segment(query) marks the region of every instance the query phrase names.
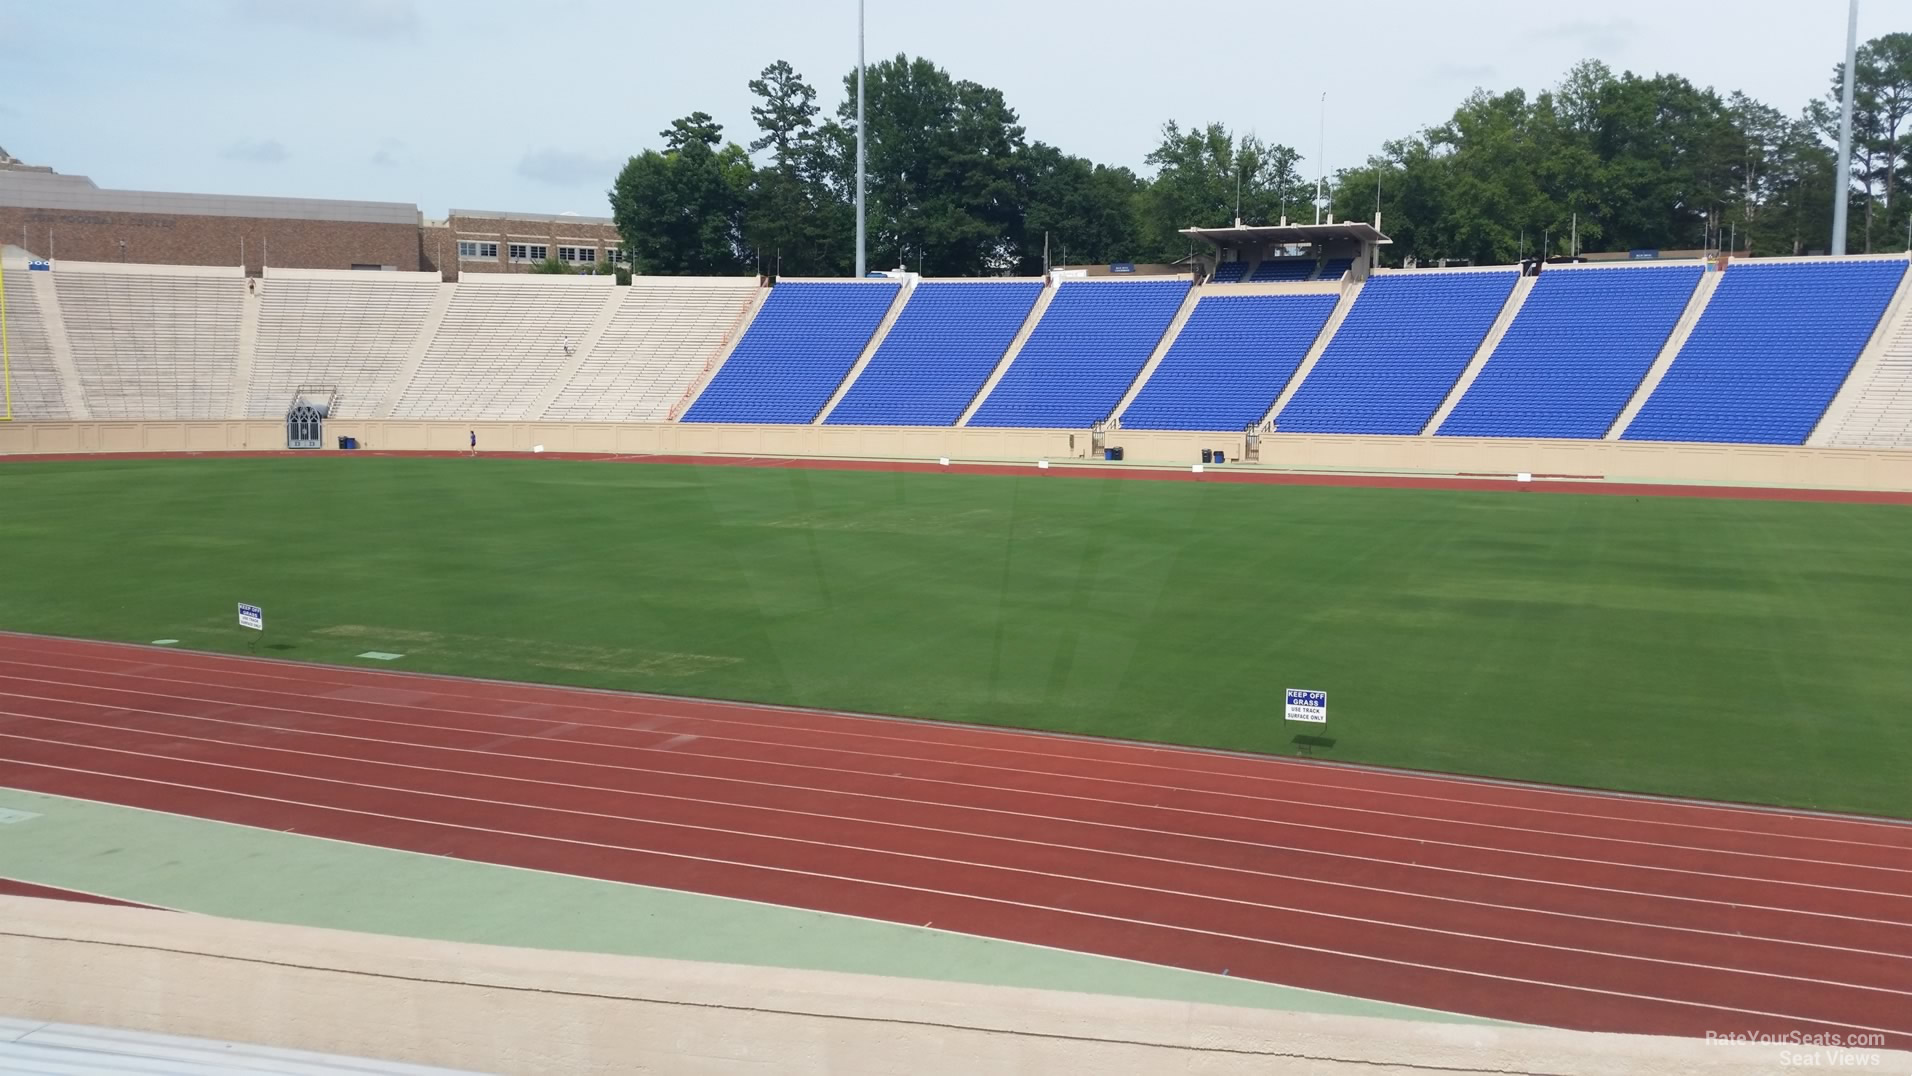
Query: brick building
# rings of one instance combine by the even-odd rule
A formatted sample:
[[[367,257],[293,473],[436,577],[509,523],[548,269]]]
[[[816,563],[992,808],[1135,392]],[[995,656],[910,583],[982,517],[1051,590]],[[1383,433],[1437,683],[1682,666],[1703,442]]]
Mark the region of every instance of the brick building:
[[[0,150],[0,243],[17,244],[37,257],[83,261],[212,266],[241,265],[255,275],[267,264],[277,268],[439,271],[450,281],[463,272],[522,272],[538,261],[554,258],[584,269],[625,263],[618,232],[609,217],[453,210],[445,220],[426,220],[414,203],[215,195],[104,189],[83,176],[62,175],[47,167],[25,165]]]
[[[427,260],[446,270],[448,279],[465,272],[503,273],[528,271],[538,262],[554,259],[577,268],[595,270],[601,266],[627,264],[619,234],[611,218],[564,214],[543,214],[452,209],[445,221],[424,221],[421,232],[421,247]]]

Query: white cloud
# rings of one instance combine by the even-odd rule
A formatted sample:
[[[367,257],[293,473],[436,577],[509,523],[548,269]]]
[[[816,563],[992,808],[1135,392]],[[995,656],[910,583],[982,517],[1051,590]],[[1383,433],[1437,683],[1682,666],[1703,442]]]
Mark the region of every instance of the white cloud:
[[[1584,57],[1613,60],[1617,54],[1625,51],[1642,32],[1640,24],[1630,19],[1622,17],[1599,20],[1575,20],[1536,31],[1536,37],[1566,41],[1575,46]]]
[[[222,150],[220,154],[224,159],[257,163],[280,163],[287,159],[289,155],[285,147],[275,139],[259,139],[247,137],[238,140]]]
[[[611,157],[547,148],[524,155],[515,171],[521,177],[545,183],[572,186],[587,184],[608,185],[622,163]]]

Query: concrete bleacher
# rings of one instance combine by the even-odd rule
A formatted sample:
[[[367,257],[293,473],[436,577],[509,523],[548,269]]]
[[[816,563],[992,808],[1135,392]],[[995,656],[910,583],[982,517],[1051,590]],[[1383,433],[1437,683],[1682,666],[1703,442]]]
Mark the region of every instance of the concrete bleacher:
[[[15,419],[55,419],[72,417],[51,350],[43,317],[26,262],[24,258],[6,264],[4,282],[5,324],[11,376],[10,382],[11,412]]]
[[[527,418],[530,406],[566,364],[588,330],[606,306],[618,298],[611,276],[467,275],[459,283],[443,319],[415,371],[397,391],[390,418],[471,420]]]
[[[1797,445],[1805,442],[1867,344],[1907,269],[1905,259],[1805,262],[1735,262],[1730,265],[1700,319],[1657,387],[1621,435],[1623,440]]]
[[[759,289],[753,277],[697,278],[636,278],[628,287],[619,289],[617,310],[592,349],[540,417],[560,421],[663,422],[710,362],[714,361],[747,312]]]
[[[314,270],[268,270],[259,285],[260,304],[259,329],[244,412],[250,418],[282,417],[296,389],[306,383],[336,387],[332,416],[367,417],[392,389],[394,379],[425,324],[428,311],[442,284],[438,273],[380,273]]]
[[[829,424],[952,426],[976,395],[1021,328],[1044,287],[1038,281],[920,283],[870,361],[825,421]]]
[[[800,424],[813,422],[860,356],[895,301],[901,285],[889,280],[859,281],[790,281],[777,284],[725,363],[682,417],[683,422]]]
[[[1189,294],[1190,281],[1178,278],[1170,280],[1069,280],[1061,283],[1047,310],[1012,363],[969,421],[969,426],[1015,428],[1086,427],[1108,418],[1153,352]]]
[[[1445,436],[1564,438],[1598,439],[1605,436],[1663,347],[1702,277],[1701,266],[1609,269],[1557,269],[1540,274],[1509,329],[1438,432]]]
[[[1824,444],[1835,447],[1912,450],[1912,317],[1902,313],[1888,336],[1882,341],[1877,363],[1865,376],[1864,382],[1849,387],[1858,396],[1836,427],[1828,430]]]
[[[1268,258],[1259,263],[1250,278],[1251,282],[1259,283],[1272,282],[1290,282],[1307,280],[1313,274],[1316,264],[1313,258],[1299,257],[1301,258]]]
[[[1335,294],[1304,294],[1204,295],[1199,301],[1164,357],[1120,419],[1123,428],[1147,430],[1234,431],[1262,420],[1320,333],[1339,298]]]
[[[1511,270],[1459,271],[1431,270],[1378,274],[1368,279],[1350,311],[1304,381],[1276,418],[1280,432],[1415,435],[1423,430],[1480,347],[1512,291],[1519,274]]]
[[[246,281],[239,269],[61,262],[52,274],[76,371],[90,414],[97,419],[230,419],[231,392],[237,364]]]

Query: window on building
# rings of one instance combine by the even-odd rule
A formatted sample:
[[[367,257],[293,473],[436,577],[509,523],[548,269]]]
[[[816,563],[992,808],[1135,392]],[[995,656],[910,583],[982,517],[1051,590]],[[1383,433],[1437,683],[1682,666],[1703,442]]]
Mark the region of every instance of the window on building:
[[[580,261],[579,252],[580,248],[572,246],[560,246],[558,249],[558,259],[567,263],[574,263]]]
[[[507,254],[510,261],[517,262],[537,262],[545,260],[548,256],[548,246],[538,244],[512,243],[507,245]]]
[[[595,248],[586,247],[584,248],[579,248],[578,255],[579,253],[578,261],[585,263],[594,263],[597,259],[597,252]]]
[[[460,240],[458,244],[458,256],[462,259],[496,260],[498,254],[499,243],[494,242],[474,241]]]
[[[615,265],[622,265],[627,263],[627,259],[621,248],[613,247],[606,250],[606,260]]]

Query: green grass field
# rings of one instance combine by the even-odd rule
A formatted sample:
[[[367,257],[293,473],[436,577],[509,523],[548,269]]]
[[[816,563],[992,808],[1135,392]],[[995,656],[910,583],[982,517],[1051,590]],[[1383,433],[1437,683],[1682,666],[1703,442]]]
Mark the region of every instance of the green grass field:
[[[235,625],[236,601],[265,607],[264,655],[358,664],[364,650],[402,652],[397,668],[915,715],[1291,754],[1299,727],[1280,720],[1284,687],[1329,691],[1331,758],[1613,788],[1912,816],[1912,508],[1768,502],[1111,481],[507,460],[294,459],[10,464],[0,468],[0,628],[243,652],[254,639]]]

